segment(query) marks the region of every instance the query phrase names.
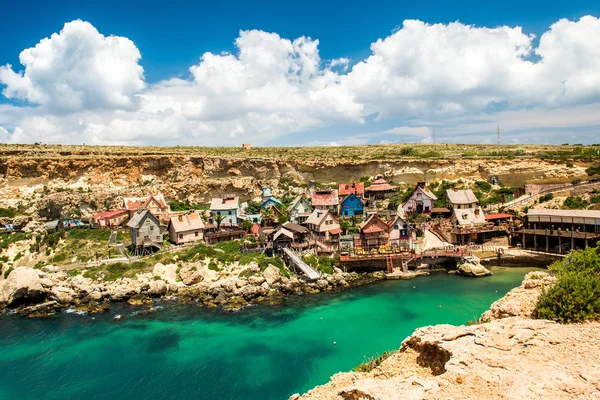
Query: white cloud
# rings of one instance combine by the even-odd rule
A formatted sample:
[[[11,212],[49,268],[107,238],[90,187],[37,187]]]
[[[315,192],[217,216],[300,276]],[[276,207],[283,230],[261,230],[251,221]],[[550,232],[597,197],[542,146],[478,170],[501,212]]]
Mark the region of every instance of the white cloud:
[[[0,68],[0,82],[6,86],[2,93],[9,98],[23,99],[33,104],[39,104],[53,111],[73,111],[97,108],[133,108],[135,104],[135,94],[145,88],[143,69],[138,63],[141,56],[139,51],[132,41],[123,37],[112,36],[106,37],[98,32],[90,23],[77,20],[66,24],[60,32],[42,40],[34,47],[23,50],[18,58],[26,70],[19,72],[14,72],[9,64]]]
[[[431,129],[435,127],[438,140],[458,140],[463,135],[472,135],[469,140],[487,140],[480,132],[494,132],[498,121],[506,131],[553,129],[600,126],[597,112],[600,99],[600,20],[590,16],[577,21],[559,20],[540,36],[539,46],[533,47],[534,36],[517,27],[484,28],[456,23],[434,25],[414,20],[405,20],[401,28],[371,44],[371,56],[351,67],[347,57],[323,61],[318,51],[319,41],[304,36],[292,40],[259,30],[241,31],[235,42],[235,53],[203,53],[186,78],[173,78],[146,85],[140,61],[140,52],[129,38],[102,35],[88,22],[74,21],[66,24],[61,32],[43,40],[19,55],[25,71],[16,72],[9,66],[0,67],[0,78],[6,98],[27,100],[28,106],[0,105],[0,140],[15,142],[109,143],[122,144],[236,144],[241,140],[259,145],[277,142],[285,135],[330,127],[366,124],[365,131],[349,137],[340,133],[318,137],[314,143],[356,144],[396,140],[391,135],[406,136],[410,140],[431,140]],[[288,138],[293,144],[311,141],[303,134]],[[396,128],[386,129],[378,126],[388,118]]]

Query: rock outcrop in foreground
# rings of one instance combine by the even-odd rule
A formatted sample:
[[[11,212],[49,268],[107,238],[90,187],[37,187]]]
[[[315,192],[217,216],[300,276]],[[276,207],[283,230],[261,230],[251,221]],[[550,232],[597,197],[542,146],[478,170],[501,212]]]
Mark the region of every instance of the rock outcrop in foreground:
[[[329,383],[312,390],[300,398],[307,400],[341,399],[350,400],[366,399],[373,400],[396,399],[600,399],[600,322],[571,325],[562,325],[550,321],[531,319],[531,312],[543,286],[552,284],[553,278],[539,272],[528,274],[522,285],[494,304],[483,318],[489,322],[471,326],[438,325],[417,329],[414,334],[405,340],[399,350],[369,373],[341,373],[333,376]]]

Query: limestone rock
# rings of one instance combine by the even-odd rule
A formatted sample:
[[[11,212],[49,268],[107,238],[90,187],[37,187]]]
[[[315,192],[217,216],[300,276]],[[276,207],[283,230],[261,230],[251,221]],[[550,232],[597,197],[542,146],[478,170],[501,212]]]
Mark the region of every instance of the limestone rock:
[[[458,271],[461,275],[473,277],[477,277],[488,276],[492,274],[492,273],[479,263],[471,262],[466,262],[458,265]]]
[[[177,280],[177,265],[173,264],[163,265],[161,262],[155,265],[153,271],[153,275],[159,277],[167,283],[175,283]]]
[[[186,285],[194,285],[199,283],[204,280],[204,270],[195,266],[185,266],[180,269],[179,275],[182,281]]]
[[[263,284],[266,280],[263,276],[251,276],[248,278],[248,282],[249,284],[259,286]]]
[[[167,290],[167,287],[164,281],[160,280],[150,281],[148,291],[148,295],[157,297],[165,294]]]
[[[513,289],[502,298],[492,304],[489,310],[482,315],[481,321],[486,322],[498,319],[514,316],[518,316],[526,318],[531,318],[534,313],[536,303],[544,288],[551,286],[556,282],[556,278],[546,272],[539,271],[527,273],[520,287]]]
[[[40,279],[36,270],[28,267],[19,267],[14,269],[4,281],[0,283],[0,303],[5,303],[9,305],[14,304],[23,304],[39,302],[44,298],[44,294]]]
[[[270,265],[263,271],[263,276],[266,280],[269,285],[272,285],[279,282],[281,279],[280,271],[277,267]]]

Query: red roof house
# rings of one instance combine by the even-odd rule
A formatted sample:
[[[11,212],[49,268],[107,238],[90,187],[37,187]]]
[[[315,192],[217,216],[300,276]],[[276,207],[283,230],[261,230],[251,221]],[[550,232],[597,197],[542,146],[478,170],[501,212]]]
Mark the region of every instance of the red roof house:
[[[327,189],[320,189],[312,192],[312,205],[315,209],[323,211],[328,210],[335,215],[338,213],[339,199],[337,190]]]
[[[120,209],[118,210],[111,210],[102,212],[94,215],[92,218],[95,223],[102,227],[118,226],[129,218],[129,211],[125,209]]]
[[[363,182],[354,183],[354,182],[350,184],[340,184],[339,187],[339,196],[342,197],[352,194],[354,194],[359,197],[364,197],[365,190]]]
[[[365,189],[365,193],[369,196],[371,196],[377,199],[381,199],[389,197],[394,193],[395,193],[398,188],[399,187],[391,185],[380,175],[378,175],[371,185]]]

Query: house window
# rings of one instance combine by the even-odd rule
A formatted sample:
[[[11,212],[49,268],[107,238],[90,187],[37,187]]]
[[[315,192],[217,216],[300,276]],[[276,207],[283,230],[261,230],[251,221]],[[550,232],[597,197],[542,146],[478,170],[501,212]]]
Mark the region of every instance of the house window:
[[[195,231],[195,237],[198,237],[199,236],[199,232],[197,231]]]
[[[179,234],[179,239],[183,239],[183,234]]]
[[[149,228],[150,231],[153,231],[154,226],[152,224]]]
[[[398,230],[399,229],[399,225],[397,224],[394,225],[394,230]]]

